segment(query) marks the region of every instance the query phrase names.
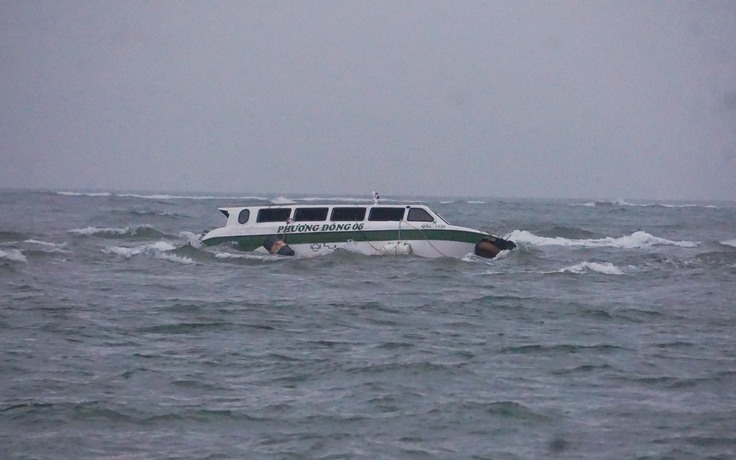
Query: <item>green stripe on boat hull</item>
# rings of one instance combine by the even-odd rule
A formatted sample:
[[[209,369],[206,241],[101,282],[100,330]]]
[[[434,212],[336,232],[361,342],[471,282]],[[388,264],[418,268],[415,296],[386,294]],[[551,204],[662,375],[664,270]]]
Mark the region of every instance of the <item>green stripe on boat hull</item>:
[[[386,241],[411,241],[416,240],[423,241],[427,240],[434,241],[450,241],[474,244],[485,235],[480,233],[458,230],[431,230],[404,230],[400,232],[393,230],[329,232],[295,233],[283,235],[283,241],[287,244],[326,244],[345,243],[349,241],[361,242]],[[207,238],[204,243],[209,246],[230,242],[236,243],[242,250],[252,251],[262,246],[268,235],[248,235]]]

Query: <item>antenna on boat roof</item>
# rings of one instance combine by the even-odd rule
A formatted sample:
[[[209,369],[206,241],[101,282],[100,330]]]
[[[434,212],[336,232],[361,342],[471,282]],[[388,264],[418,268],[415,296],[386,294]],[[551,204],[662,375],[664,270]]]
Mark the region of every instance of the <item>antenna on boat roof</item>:
[[[373,196],[374,204],[379,204],[380,200],[380,196],[378,192],[374,191],[373,192]]]

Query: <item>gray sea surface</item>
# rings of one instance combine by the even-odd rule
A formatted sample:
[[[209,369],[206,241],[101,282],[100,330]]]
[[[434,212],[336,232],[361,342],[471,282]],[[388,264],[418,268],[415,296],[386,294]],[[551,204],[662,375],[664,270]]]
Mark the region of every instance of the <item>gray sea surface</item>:
[[[252,202],[309,202],[342,197],[94,193],[0,190],[0,459],[229,459],[536,459],[540,458],[589,459],[736,459],[736,203],[527,200],[476,198],[388,197],[424,202],[452,223],[508,235],[520,247],[491,261],[470,255],[462,259],[424,259],[413,256],[366,256],[340,251],[324,257],[303,259],[242,253],[229,246],[201,247],[199,234],[225,223],[217,207]]]

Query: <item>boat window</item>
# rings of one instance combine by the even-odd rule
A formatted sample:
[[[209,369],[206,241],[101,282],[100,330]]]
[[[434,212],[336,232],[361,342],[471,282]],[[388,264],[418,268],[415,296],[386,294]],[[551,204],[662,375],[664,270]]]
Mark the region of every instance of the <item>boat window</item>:
[[[433,222],[435,220],[425,209],[419,208],[410,208],[408,214],[407,221]]]
[[[331,220],[334,221],[362,221],[365,219],[366,207],[336,207],[332,209]]]
[[[238,221],[240,224],[244,224],[248,222],[250,212],[249,209],[242,209],[238,215]]]
[[[325,208],[296,208],[294,216],[294,221],[325,221],[327,217],[328,212],[328,208],[324,207]]]
[[[258,211],[257,222],[286,222],[291,214],[291,208],[265,208]]]
[[[404,215],[405,208],[375,207],[370,210],[369,216],[369,221],[399,221],[403,219]]]

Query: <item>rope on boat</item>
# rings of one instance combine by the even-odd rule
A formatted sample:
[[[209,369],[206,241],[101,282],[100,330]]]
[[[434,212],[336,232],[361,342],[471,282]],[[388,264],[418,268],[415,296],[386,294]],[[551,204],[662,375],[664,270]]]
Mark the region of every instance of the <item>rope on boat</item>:
[[[427,238],[422,229],[411,224],[412,223],[406,223],[414,229],[419,231],[422,236],[429,245],[442,256],[445,257],[451,257],[445,254],[434,245],[429,238]]]

